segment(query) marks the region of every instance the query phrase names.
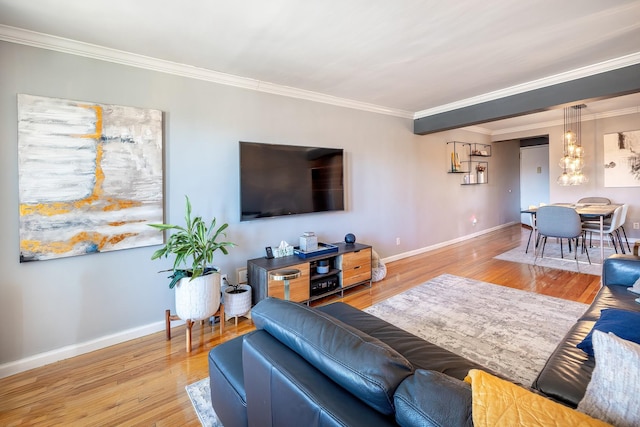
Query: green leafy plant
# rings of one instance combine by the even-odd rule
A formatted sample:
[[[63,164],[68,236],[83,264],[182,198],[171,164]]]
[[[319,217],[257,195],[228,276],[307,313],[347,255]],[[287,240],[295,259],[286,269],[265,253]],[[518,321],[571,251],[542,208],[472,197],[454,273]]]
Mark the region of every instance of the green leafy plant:
[[[185,219],[186,225],[183,227],[178,225],[162,224],[148,224],[152,227],[162,231],[169,230],[174,230],[163,247],[154,252],[151,258],[153,260],[175,254],[173,269],[174,274],[169,277],[173,279],[170,285],[171,289],[182,277],[191,277],[191,280],[215,271],[211,266],[215,251],[220,250],[223,254],[228,255],[228,247],[234,247],[234,243],[226,241],[217,242],[218,238],[226,236],[227,222],[216,229],[216,221],[214,217],[209,226],[199,215],[191,219],[191,204],[189,198],[185,195],[186,201]],[[188,268],[180,268],[183,264]]]

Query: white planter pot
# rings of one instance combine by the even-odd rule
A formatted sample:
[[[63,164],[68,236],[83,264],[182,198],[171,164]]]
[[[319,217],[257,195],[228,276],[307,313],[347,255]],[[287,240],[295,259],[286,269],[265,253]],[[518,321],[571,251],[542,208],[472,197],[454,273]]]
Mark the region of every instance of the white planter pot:
[[[240,285],[239,288],[247,291],[240,293],[228,293],[235,288],[231,287],[226,288],[224,293],[225,315],[229,317],[234,317],[243,315],[250,311],[251,307],[251,296],[252,298],[251,287],[248,285]]]
[[[220,273],[213,273],[190,280],[190,278],[184,278],[179,281],[174,288],[175,292],[176,313],[180,319],[194,321],[207,319],[217,312],[219,308],[221,295]]]

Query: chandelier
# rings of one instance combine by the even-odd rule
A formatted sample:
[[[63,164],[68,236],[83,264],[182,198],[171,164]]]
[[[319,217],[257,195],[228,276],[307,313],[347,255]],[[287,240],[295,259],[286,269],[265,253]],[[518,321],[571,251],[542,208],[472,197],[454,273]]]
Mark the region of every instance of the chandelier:
[[[582,146],[581,131],[581,110],[587,106],[584,104],[564,108],[563,156],[560,161],[560,166],[563,172],[558,179],[557,183],[564,186],[573,185],[579,185],[588,182],[588,178],[583,174],[582,169],[584,165],[584,151]]]

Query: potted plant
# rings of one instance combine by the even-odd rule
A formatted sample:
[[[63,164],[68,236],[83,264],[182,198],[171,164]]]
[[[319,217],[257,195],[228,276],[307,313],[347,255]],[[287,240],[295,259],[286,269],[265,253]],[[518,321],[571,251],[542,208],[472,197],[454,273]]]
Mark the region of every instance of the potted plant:
[[[191,218],[191,204],[189,198],[185,195],[186,201],[185,226],[165,224],[148,224],[161,231],[170,230],[174,231],[168,238],[165,245],[153,253],[151,260],[174,255],[175,257],[169,288],[175,288],[176,310],[178,317],[184,320],[202,320],[210,317],[219,309],[221,292],[220,283],[220,275],[212,265],[214,254],[218,249],[227,256],[229,247],[236,246],[231,242],[225,241],[217,242],[221,236],[227,237],[224,231],[228,226],[227,222],[216,229],[216,218],[212,220],[209,225],[199,216]]]
[[[237,322],[237,317],[244,315],[250,311],[251,307],[251,286],[244,284],[235,284],[235,285],[227,283],[228,286],[224,289],[224,293],[225,315],[228,317],[235,317]]]

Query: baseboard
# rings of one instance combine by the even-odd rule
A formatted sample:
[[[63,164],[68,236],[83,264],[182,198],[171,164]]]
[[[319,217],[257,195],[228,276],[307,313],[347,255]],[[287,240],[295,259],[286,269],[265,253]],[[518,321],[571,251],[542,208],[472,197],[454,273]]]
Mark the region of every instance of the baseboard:
[[[383,258],[381,262],[385,263],[395,261],[417,255],[441,248],[453,244],[465,241],[469,239],[493,232],[520,223],[518,222],[512,222],[504,224],[495,227],[483,230],[448,241],[438,243],[434,245],[398,254]]]
[[[90,352],[127,341],[165,330],[165,320],[130,329],[82,343],[72,345],[27,357],[19,360],[10,362],[0,365],[0,378],[4,378],[22,372]]]

